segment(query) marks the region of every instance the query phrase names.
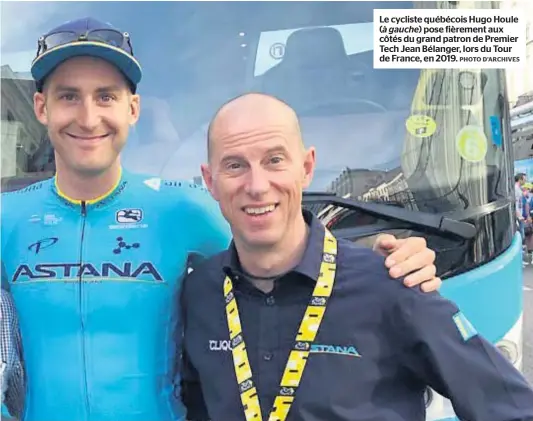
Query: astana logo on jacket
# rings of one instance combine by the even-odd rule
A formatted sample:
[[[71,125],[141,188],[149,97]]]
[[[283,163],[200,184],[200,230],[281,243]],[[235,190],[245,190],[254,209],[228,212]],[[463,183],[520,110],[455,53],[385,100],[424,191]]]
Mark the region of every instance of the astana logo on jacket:
[[[64,282],[77,282],[81,279],[86,282],[93,282],[120,280],[121,281],[143,281],[163,282],[163,278],[155,266],[151,262],[147,261],[136,265],[131,262],[125,262],[120,264],[108,262],[103,262],[97,265],[90,263],[42,263],[32,266],[25,264],[18,265],[11,282],[59,281]]]

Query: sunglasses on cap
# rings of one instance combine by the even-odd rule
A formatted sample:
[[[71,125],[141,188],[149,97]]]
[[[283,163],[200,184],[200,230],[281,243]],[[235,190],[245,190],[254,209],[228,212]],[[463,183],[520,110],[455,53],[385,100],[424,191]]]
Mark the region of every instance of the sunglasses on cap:
[[[60,46],[75,42],[95,42],[104,44],[121,49],[122,50],[133,56],[133,49],[131,43],[129,34],[126,32],[122,32],[111,29],[93,29],[82,33],[74,31],[59,31],[48,34],[39,38],[36,58],[45,53],[49,50]]]

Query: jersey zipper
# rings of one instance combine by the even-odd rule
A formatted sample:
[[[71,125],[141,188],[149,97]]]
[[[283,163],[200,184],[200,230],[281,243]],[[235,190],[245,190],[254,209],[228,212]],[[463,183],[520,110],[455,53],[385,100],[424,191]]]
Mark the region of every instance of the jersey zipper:
[[[86,415],[87,419],[89,419],[90,407],[89,402],[88,391],[87,368],[86,352],[85,329],[85,312],[83,296],[84,289],[83,286],[83,264],[84,260],[83,255],[85,230],[87,213],[86,202],[82,200],[81,205],[82,226],[81,229],[80,253],[79,260],[80,267],[79,276],[79,303],[80,313],[81,335],[82,354],[83,362],[83,381]]]

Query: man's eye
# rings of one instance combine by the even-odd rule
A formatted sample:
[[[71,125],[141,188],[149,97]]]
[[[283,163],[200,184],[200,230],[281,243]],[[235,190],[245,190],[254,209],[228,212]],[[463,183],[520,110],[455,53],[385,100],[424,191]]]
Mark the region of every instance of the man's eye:
[[[101,96],[101,100],[104,102],[110,102],[115,100],[115,97],[113,95],[107,94],[105,94]]]
[[[76,99],[76,98],[75,94],[67,93],[69,94],[64,94],[60,95],[59,99],[61,100],[72,101]]]

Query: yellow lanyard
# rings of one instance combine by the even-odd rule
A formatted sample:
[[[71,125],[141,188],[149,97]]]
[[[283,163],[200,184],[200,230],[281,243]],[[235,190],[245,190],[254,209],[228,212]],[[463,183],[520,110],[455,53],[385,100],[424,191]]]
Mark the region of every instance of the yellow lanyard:
[[[326,229],[324,240],[323,258],[318,279],[311,298],[304,315],[293,347],[289,356],[280,385],[280,389],[275,399],[268,421],[285,421],[288,415],[301,379],[312,344],[318,332],[330,296],[334,285],[336,269],[337,242],[334,236]],[[226,277],[224,283],[224,293],[226,305],[226,312],[233,357],[235,371],[245,416],[247,421],[262,421],[261,410],[256,388],[252,378],[252,373],[243,336],[237,303],[233,291],[233,284],[230,277]]]

